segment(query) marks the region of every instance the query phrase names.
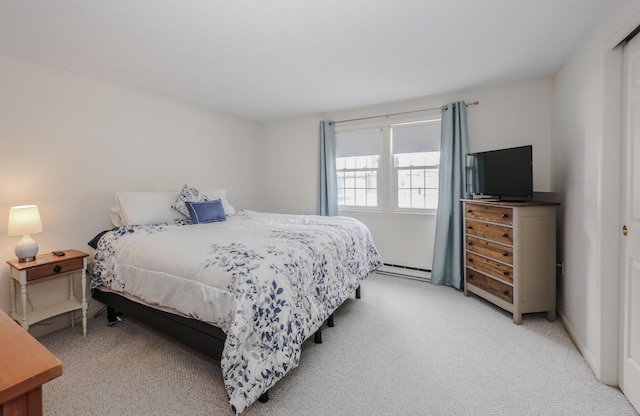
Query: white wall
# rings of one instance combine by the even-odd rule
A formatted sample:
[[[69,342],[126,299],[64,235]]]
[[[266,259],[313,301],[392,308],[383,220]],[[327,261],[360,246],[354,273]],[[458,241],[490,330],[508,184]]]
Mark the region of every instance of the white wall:
[[[309,117],[266,125],[264,133],[265,158],[264,162],[265,194],[265,209],[270,211],[294,213],[315,213],[317,193],[318,126],[320,119],[341,120],[439,107],[452,101],[463,100],[470,102],[478,100],[480,105],[468,107],[468,118],[470,151],[478,151],[530,144],[534,145],[534,191],[550,191],[551,79],[531,82],[501,86],[479,90],[425,98]],[[422,216],[410,214],[394,214],[382,216],[374,213],[361,213],[341,210],[341,214],[356,217],[368,225],[385,262],[430,269],[433,252],[433,237],[435,230],[435,216]]]
[[[612,40],[629,19],[629,7],[638,9],[640,2],[630,1],[603,18],[564,65],[554,80],[554,118],[552,157],[552,186],[561,196],[559,223],[561,237],[558,243],[559,259],[564,261],[564,276],[558,276],[558,309],[566,327],[598,378],[603,382],[617,385],[618,309],[619,256],[618,247],[620,222],[620,138],[621,116],[621,49],[612,49]]]
[[[101,82],[58,70],[0,55],[0,136],[2,160],[0,167],[0,259],[15,258],[13,251],[19,237],[7,237],[6,232],[9,206],[36,203],[40,210],[45,232],[33,236],[39,244],[41,253],[70,248],[88,250],[87,242],[98,232],[110,226],[107,209],[114,204],[113,193],[120,190],[178,190],[185,183],[198,187],[226,187],[231,203],[240,208],[262,209],[260,174],[262,161],[261,125],[210,111],[185,103]],[[6,265],[0,269],[0,308],[9,311],[8,269]],[[28,293],[35,307],[55,301],[54,296],[35,287]]]

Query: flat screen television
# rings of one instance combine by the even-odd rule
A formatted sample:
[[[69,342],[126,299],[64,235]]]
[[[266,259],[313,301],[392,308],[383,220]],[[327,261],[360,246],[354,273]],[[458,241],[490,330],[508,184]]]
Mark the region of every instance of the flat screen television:
[[[532,198],[533,194],[532,145],[466,154],[466,167],[467,193],[471,195],[480,195],[502,200],[516,200]]]

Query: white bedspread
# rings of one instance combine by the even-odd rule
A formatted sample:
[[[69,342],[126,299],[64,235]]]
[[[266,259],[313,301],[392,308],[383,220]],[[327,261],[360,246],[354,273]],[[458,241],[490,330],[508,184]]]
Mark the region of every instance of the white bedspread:
[[[137,297],[148,303],[171,308],[183,314],[219,326],[227,335],[221,365],[231,406],[236,413],[240,413],[285,374],[298,365],[301,343],[317,330],[328,317],[359,285],[361,280],[382,264],[368,229],[359,221],[345,217],[298,216],[241,211],[222,222],[195,225],[180,223],[121,227],[107,233],[101,238],[96,251],[92,287],[102,285]]]

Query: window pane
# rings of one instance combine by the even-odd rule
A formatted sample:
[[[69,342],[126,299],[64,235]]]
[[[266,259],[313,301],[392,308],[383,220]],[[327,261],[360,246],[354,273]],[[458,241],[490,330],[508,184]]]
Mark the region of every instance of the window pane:
[[[345,172],[345,188],[354,188],[355,186],[355,172]]]
[[[370,207],[376,207],[377,205],[377,190],[375,189],[368,189],[367,192],[367,201],[366,205]]]
[[[343,191],[345,192],[344,205],[351,206],[355,206],[355,189],[350,189],[348,188]]]
[[[377,172],[375,171],[368,171],[366,172],[367,176],[367,188],[370,188],[377,189]]]
[[[366,178],[366,171],[357,171],[359,172],[355,172],[355,187],[358,188],[367,188],[366,183],[367,185]]]
[[[401,208],[411,208],[411,197],[410,192],[412,192],[408,189],[402,189],[398,191],[398,207]]]
[[[411,194],[411,208],[421,209],[425,208],[425,197],[424,190],[422,189],[412,189]]]
[[[425,195],[425,208],[430,209],[437,209],[438,205],[438,190],[436,189],[427,189]]]
[[[439,171],[436,169],[428,169],[426,170],[425,171],[425,186],[429,188],[431,188],[438,189],[439,185]]]
[[[437,209],[437,192],[439,184],[439,152],[421,152],[419,153],[412,153],[398,154],[394,155],[394,163],[397,176],[397,208],[422,209]]]
[[[410,188],[411,186],[411,171],[407,169],[402,169],[404,170],[398,170],[398,187],[399,189]]]
[[[342,157],[338,157],[337,159],[336,157],[336,168],[337,170],[341,170],[345,169],[346,162],[346,158]]]
[[[425,186],[425,170],[423,169],[413,169],[411,170],[412,174],[412,178],[411,187],[415,189],[416,188],[424,188]]]
[[[355,205],[362,206],[366,206],[366,190],[364,189],[356,189],[355,192],[355,201],[356,201]]]

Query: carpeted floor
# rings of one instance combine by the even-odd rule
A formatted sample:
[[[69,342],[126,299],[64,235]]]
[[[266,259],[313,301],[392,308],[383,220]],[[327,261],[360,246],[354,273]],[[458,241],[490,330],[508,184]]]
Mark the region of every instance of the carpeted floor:
[[[638,415],[620,390],[599,383],[559,322],[547,322],[542,314],[524,315],[522,326],[514,325],[509,314],[476,297],[466,297],[452,288],[382,275],[373,275],[362,286],[362,299],[349,299],[335,314],[336,327],[323,329],[323,344],[317,345],[310,340],[305,343],[300,364],[272,388],[268,404],[255,403],[242,415],[573,415]],[[129,319],[107,328],[105,316],[89,320],[88,335],[83,339],[79,326],[55,332],[38,339],[64,362],[64,375],[44,385],[44,415],[111,415],[232,415],[225,394],[219,363]]]

